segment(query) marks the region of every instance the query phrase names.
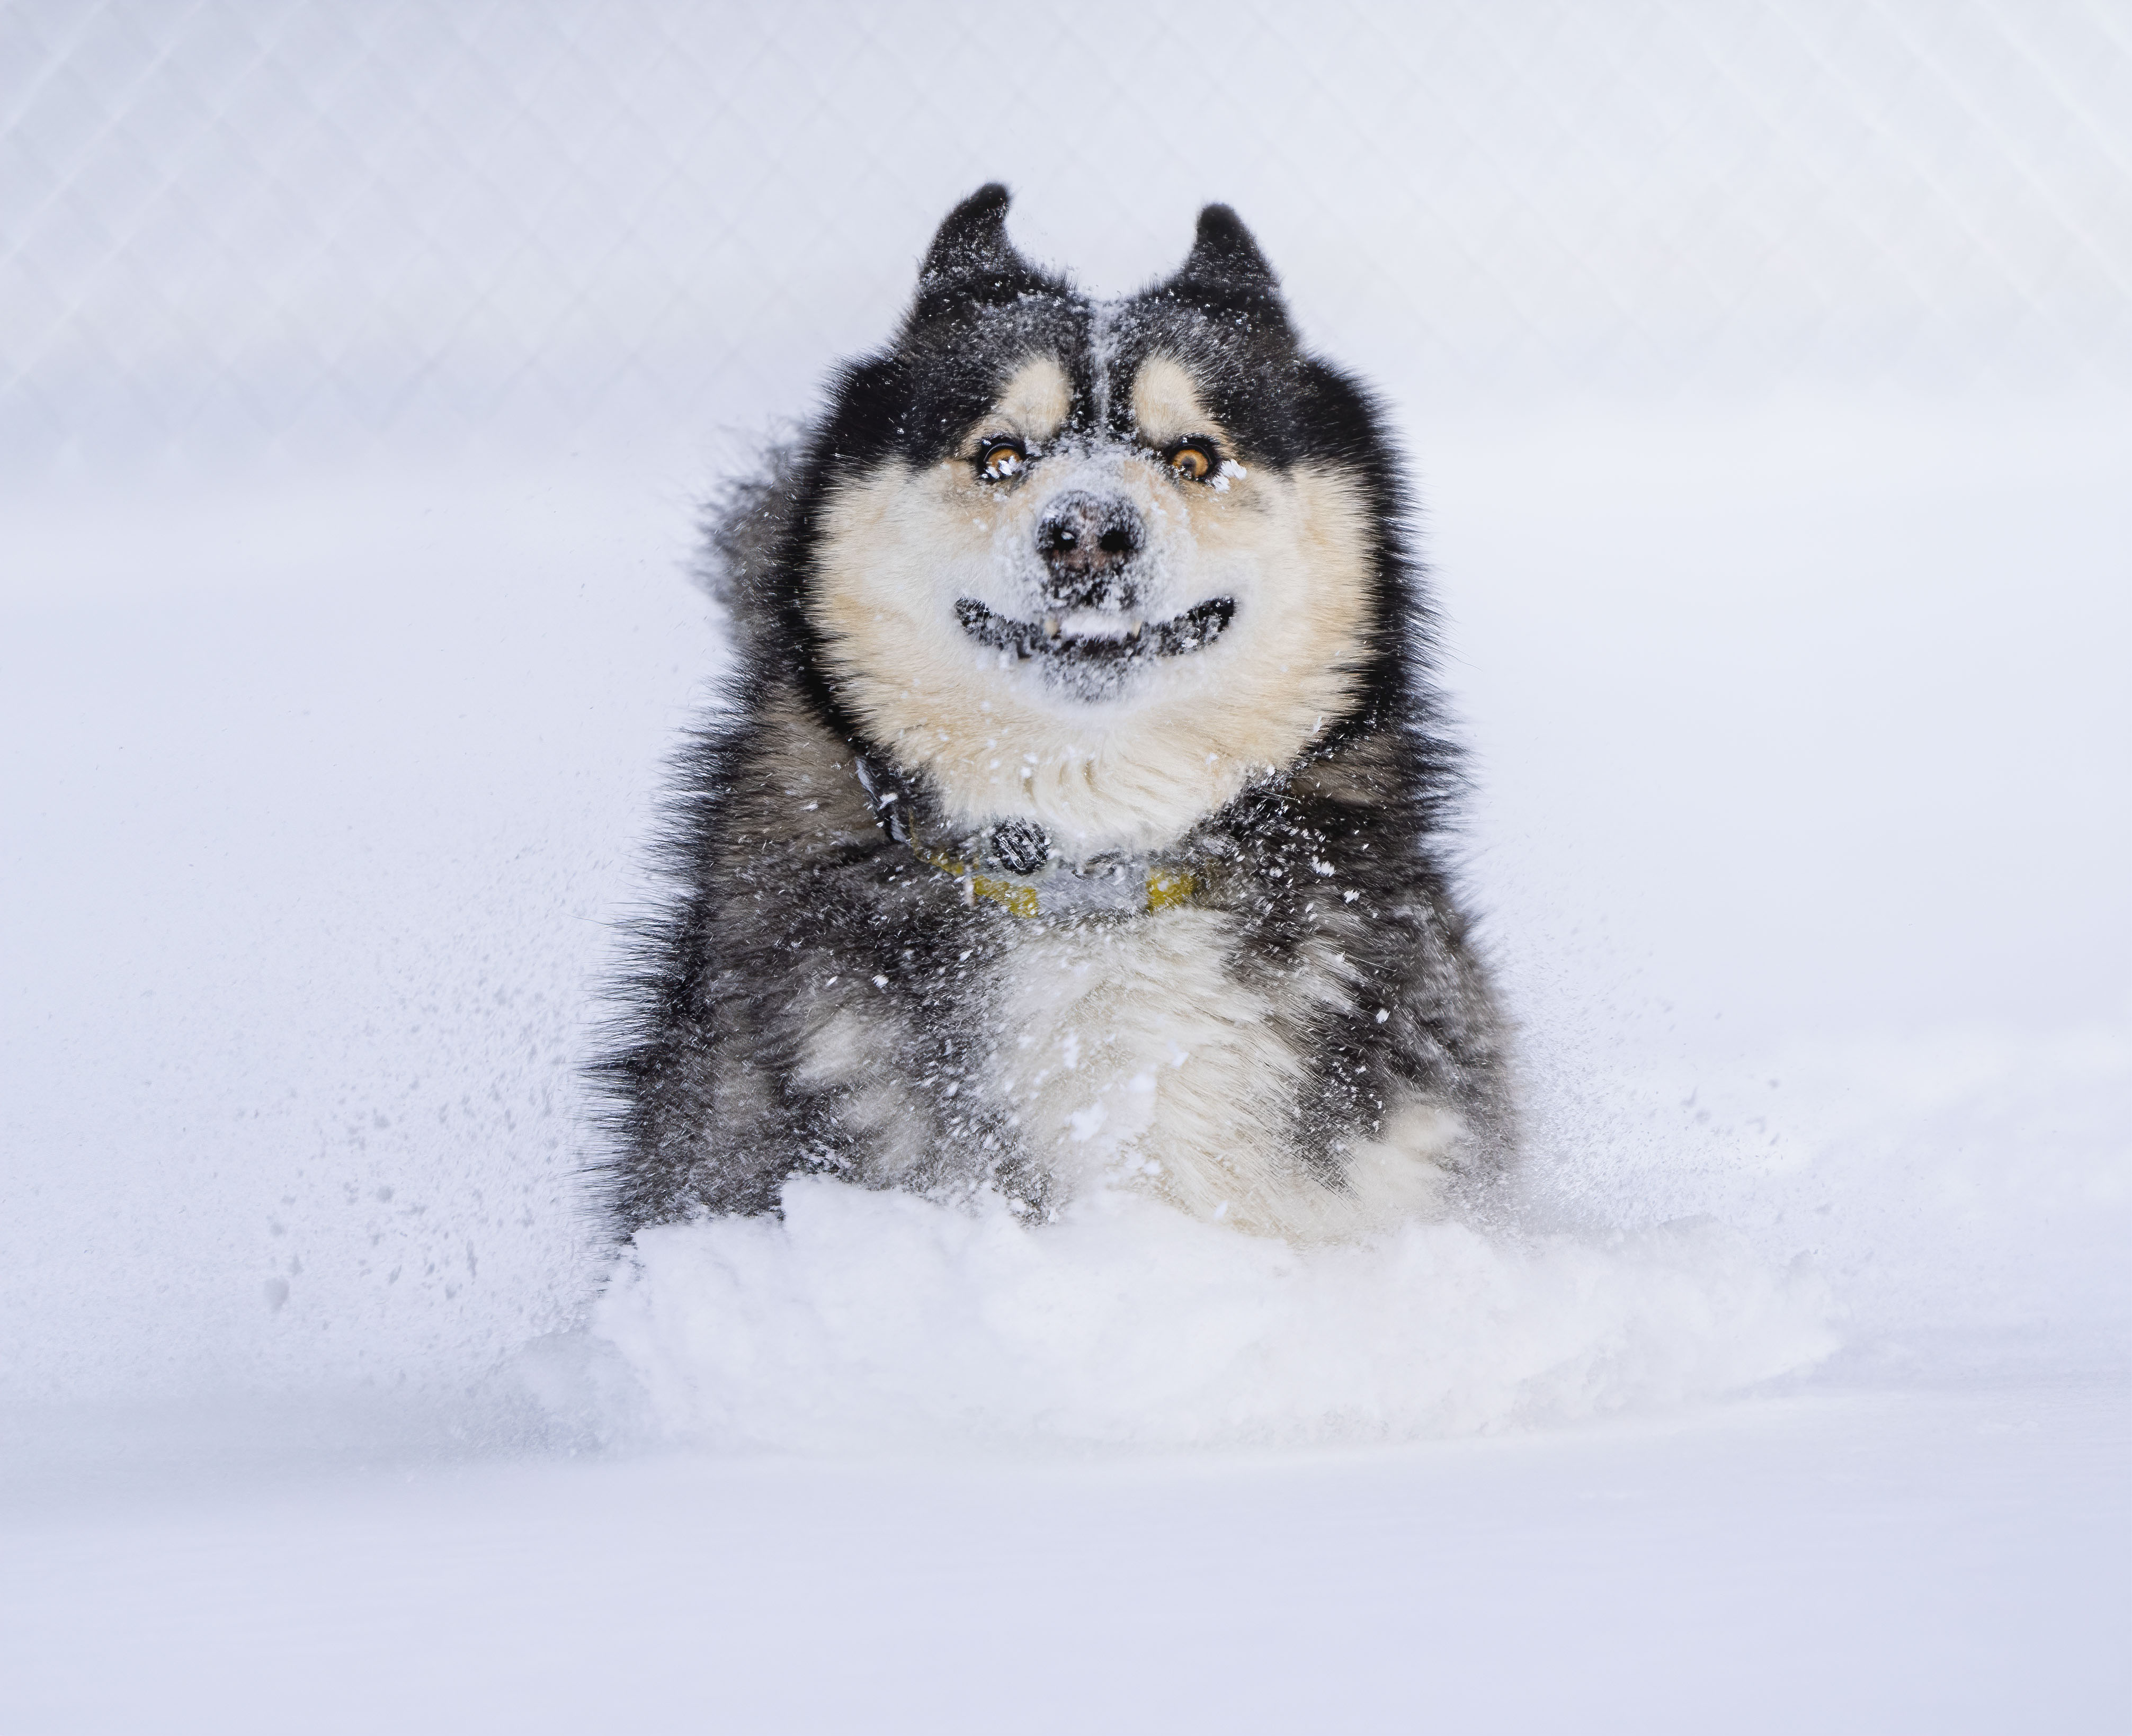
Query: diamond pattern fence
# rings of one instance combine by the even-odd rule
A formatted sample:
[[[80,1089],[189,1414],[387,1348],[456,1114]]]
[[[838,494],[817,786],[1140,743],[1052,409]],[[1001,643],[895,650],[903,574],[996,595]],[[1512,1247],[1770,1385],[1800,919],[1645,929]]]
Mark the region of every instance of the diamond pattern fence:
[[[969,186],[997,175],[1017,187],[1016,235],[1099,289],[1125,290],[1179,257],[1198,203],[1225,198],[1256,226],[1313,338],[1404,391],[1449,401],[1562,391],[1754,391],[1798,379],[2043,386],[2132,378],[2132,6],[2101,0],[1461,0],[1412,5],[1094,5],[998,15],[961,5],[562,3],[564,0],[10,0],[0,7],[0,460],[12,480],[153,458],[238,468],[270,453],[321,461],[377,447],[631,440],[653,429],[737,427],[800,406],[828,360],[885,333],[933,223]]]

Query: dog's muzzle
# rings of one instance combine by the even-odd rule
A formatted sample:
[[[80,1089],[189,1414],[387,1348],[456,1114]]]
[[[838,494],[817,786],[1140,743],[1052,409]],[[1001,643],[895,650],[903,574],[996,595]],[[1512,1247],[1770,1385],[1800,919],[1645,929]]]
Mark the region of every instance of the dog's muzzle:
[[[1034,543],[1041,563],[1042,617],[1024,621],[1001,615],[973,597],[956,602],[955,614],[965,633],[981,644],[1021,660],[1045,659],[1054,666],[1071,665],[1095,680],[1137,660],[1179,655],[1210,645],[1229,625],[1236,610],[1234,598],[1217,596],[1164,621],[1150,622],[1141,614],[1145,527],[1139,507],[1121,495],[1073,490],[1048,502],[1036,526]]]

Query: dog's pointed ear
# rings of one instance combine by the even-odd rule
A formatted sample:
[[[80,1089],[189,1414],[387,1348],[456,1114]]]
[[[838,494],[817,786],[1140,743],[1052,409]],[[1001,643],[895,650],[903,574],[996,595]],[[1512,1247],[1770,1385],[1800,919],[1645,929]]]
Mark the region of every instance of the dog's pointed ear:
[[[921,287],[929,287],[955,278],[977,274],[1008,274],[1028,269],[1006,235],[1005,219],[1011,197],[1006,185],[995,182],[984,185],[958,204],[944,220],[928,252],[919,276]]]
[[[1279,281],[1252,236],[1231,206],[1212,203],[1199,213],[1193,246],[1177,275],[1179,280],[1275,292]]]

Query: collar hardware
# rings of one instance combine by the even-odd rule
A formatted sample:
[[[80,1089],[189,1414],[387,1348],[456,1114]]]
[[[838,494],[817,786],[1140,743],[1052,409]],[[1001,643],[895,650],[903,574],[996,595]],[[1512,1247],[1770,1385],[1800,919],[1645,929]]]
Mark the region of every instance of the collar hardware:
[[[1016,916],[1026,918],[1103,913],[1129,914],[1158,911],[1190,903],[1198,889],[1197,877],[1184,869],[1142,861],[1121,863],[1105,871],[1083,873],[1059,866],[1035,880],[984,873],[973,865],[913,842],[910,847],[920,860],[961,881],[966,904],[982,900],[996,903]]]
[[[892,773],[857,755],[853,768],[875,818],[895,842],[904,844],[919,860],[961,881],[965,904],[989,901],[1023,918],[1097,914],[1136,914],[1160,911],[1191,903],[1199,889],[1198,876],[1183,867],[1147,859],[1126,860],[1089,871],[1051,859],[1048,835],[1033,822],[1003,821],[984,840],[1005,867],[1017,868],[1026,861],[1035,873],[994,873],[923,842],[916,822],[920,818]]]

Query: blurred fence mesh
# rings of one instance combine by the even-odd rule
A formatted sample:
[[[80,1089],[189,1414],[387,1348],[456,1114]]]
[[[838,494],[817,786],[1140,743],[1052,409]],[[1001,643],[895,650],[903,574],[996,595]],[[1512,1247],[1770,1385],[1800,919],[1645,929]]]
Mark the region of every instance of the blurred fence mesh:
[[[952,6],[389,3],[389,0],[10,0],[0,7],[0,455],[16,477],[141,454],[333,453],[377,442],[620,439],[649,424],[740,424],[799,406],[828,360],[885,333],[933,222],[961,192],[995,175],[1016,185],[1017,237],[1102,290],[1129,288],[1180,256],[1198,202],[1226,198],[1257,228],[1314,339],[1414,392],[1443,397],[1551,390],[1759,390],[1785,379],[2061,384],[2132,372],[2132,9],[2113,0],[1465,0],[1417,6],[1099,5],[1011,14]]]

